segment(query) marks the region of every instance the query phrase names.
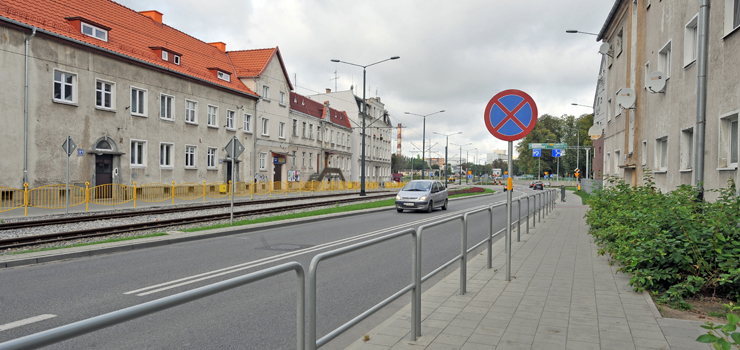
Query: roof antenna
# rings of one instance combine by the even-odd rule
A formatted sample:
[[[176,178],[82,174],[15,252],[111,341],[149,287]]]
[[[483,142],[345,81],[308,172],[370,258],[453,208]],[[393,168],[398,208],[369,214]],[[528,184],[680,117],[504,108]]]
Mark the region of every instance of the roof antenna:
[[[335,90],[334,90],[335,92],[338,91],[337,88],[337,82],[338,78],[337,74],[337,70],[335,68],[334,76],[336,76],[329,81],[334,80],[335,84]]]

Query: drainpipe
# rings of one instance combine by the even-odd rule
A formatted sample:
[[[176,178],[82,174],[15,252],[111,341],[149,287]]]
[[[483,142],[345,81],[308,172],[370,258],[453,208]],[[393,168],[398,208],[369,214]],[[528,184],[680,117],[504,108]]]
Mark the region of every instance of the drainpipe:
[[[701,0],[700,9],[698,20],[698,52],[697,63],[698,69],[697,92],[696,142],[695,161],[695,184],[699,192],[698,199],[703,201],[704,197],[704,159],[705,137],[705,129],[707,94],[708,37],[709,21],[709,6],[710,0]]]
[[[32,34],[25,39],[25,77],[24,100],[24,162],[23,179],[23,183],[28,183],[28,117],[29,75],[29,64],[28,60],[29,54],[29,42],[36,34],[37,28],[32,26]]]
[[[257,148],[256,150],[257,142],[257,133],[258,117],[257,113],[259,103],[262,99],[261,95],[255,102],[254,114],[253,118],[254,122],[252,129],[253,143],[253,153],[254,167],[253,171],[254,173],[252,177],[256,182],[256,175],[258,171],[259,167],[259,160],[257,156]]]

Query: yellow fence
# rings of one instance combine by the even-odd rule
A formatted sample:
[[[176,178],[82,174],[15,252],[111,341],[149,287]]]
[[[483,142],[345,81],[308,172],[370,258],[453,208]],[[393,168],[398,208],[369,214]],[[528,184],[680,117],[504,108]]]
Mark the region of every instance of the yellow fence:
[[[28,207],[47,209],[61,209],[66,207],[69,197],[69,207],[85,204],[87,212],[89,204],[106,205],[118,205],[133,201],[134,209],[138,201],[151,203],[169,201],[174,205],[175,199],[190,201],[201,200],[205,202],[207,198],[222,198],[230,196],[231,182],[196,183],[192,182],[178,184],[150,183],[138,186],[134,180],[133,185],[117,184],[107,184],[91,187],[86,182],[85,187],[70,185],[67,192],[65,184],[55,184],[29,189],[28,184],[24,184],[24,189],[19,189],[0,186],[0,213],[22,208],[28,215]],[[360,189],[361,182],[333,181],[318,182],[314,181],[288,182],[252,182],[235,182],[234,193],[235,197],[275,195],[302,194],[326,194],[356,191]],[[406,183],[386,182],[384,188],[402,188]],[[382,188],[378,182],[365,182],[366,190]]]

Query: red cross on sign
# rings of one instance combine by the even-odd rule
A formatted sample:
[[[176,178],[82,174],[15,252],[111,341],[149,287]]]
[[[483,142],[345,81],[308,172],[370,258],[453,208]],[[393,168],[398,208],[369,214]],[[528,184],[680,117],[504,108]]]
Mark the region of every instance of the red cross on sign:
[[[536,124],[537,118],[537,108],[535,103],[531,96],[520,90],[511,89],[500,92],[493,97],[489,102],[485,110],[484,119],[487,128],[492,135],[497,138],[506,141],[515,141],[521,139],[531,132]]]

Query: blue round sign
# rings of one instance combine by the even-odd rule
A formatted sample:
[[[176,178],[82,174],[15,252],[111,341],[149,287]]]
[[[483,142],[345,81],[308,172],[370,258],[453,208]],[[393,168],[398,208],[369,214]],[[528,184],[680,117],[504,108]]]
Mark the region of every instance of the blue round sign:
[[[506,141],[515,141],[521,139],[531,132],[536,124],[537,118],[537,108],[535,103],[531,96],[520,90],[511,89],[503,91],[495,95],[489,102],[485,110],[484,119],[486,126],[491,134],[497,138]]]

